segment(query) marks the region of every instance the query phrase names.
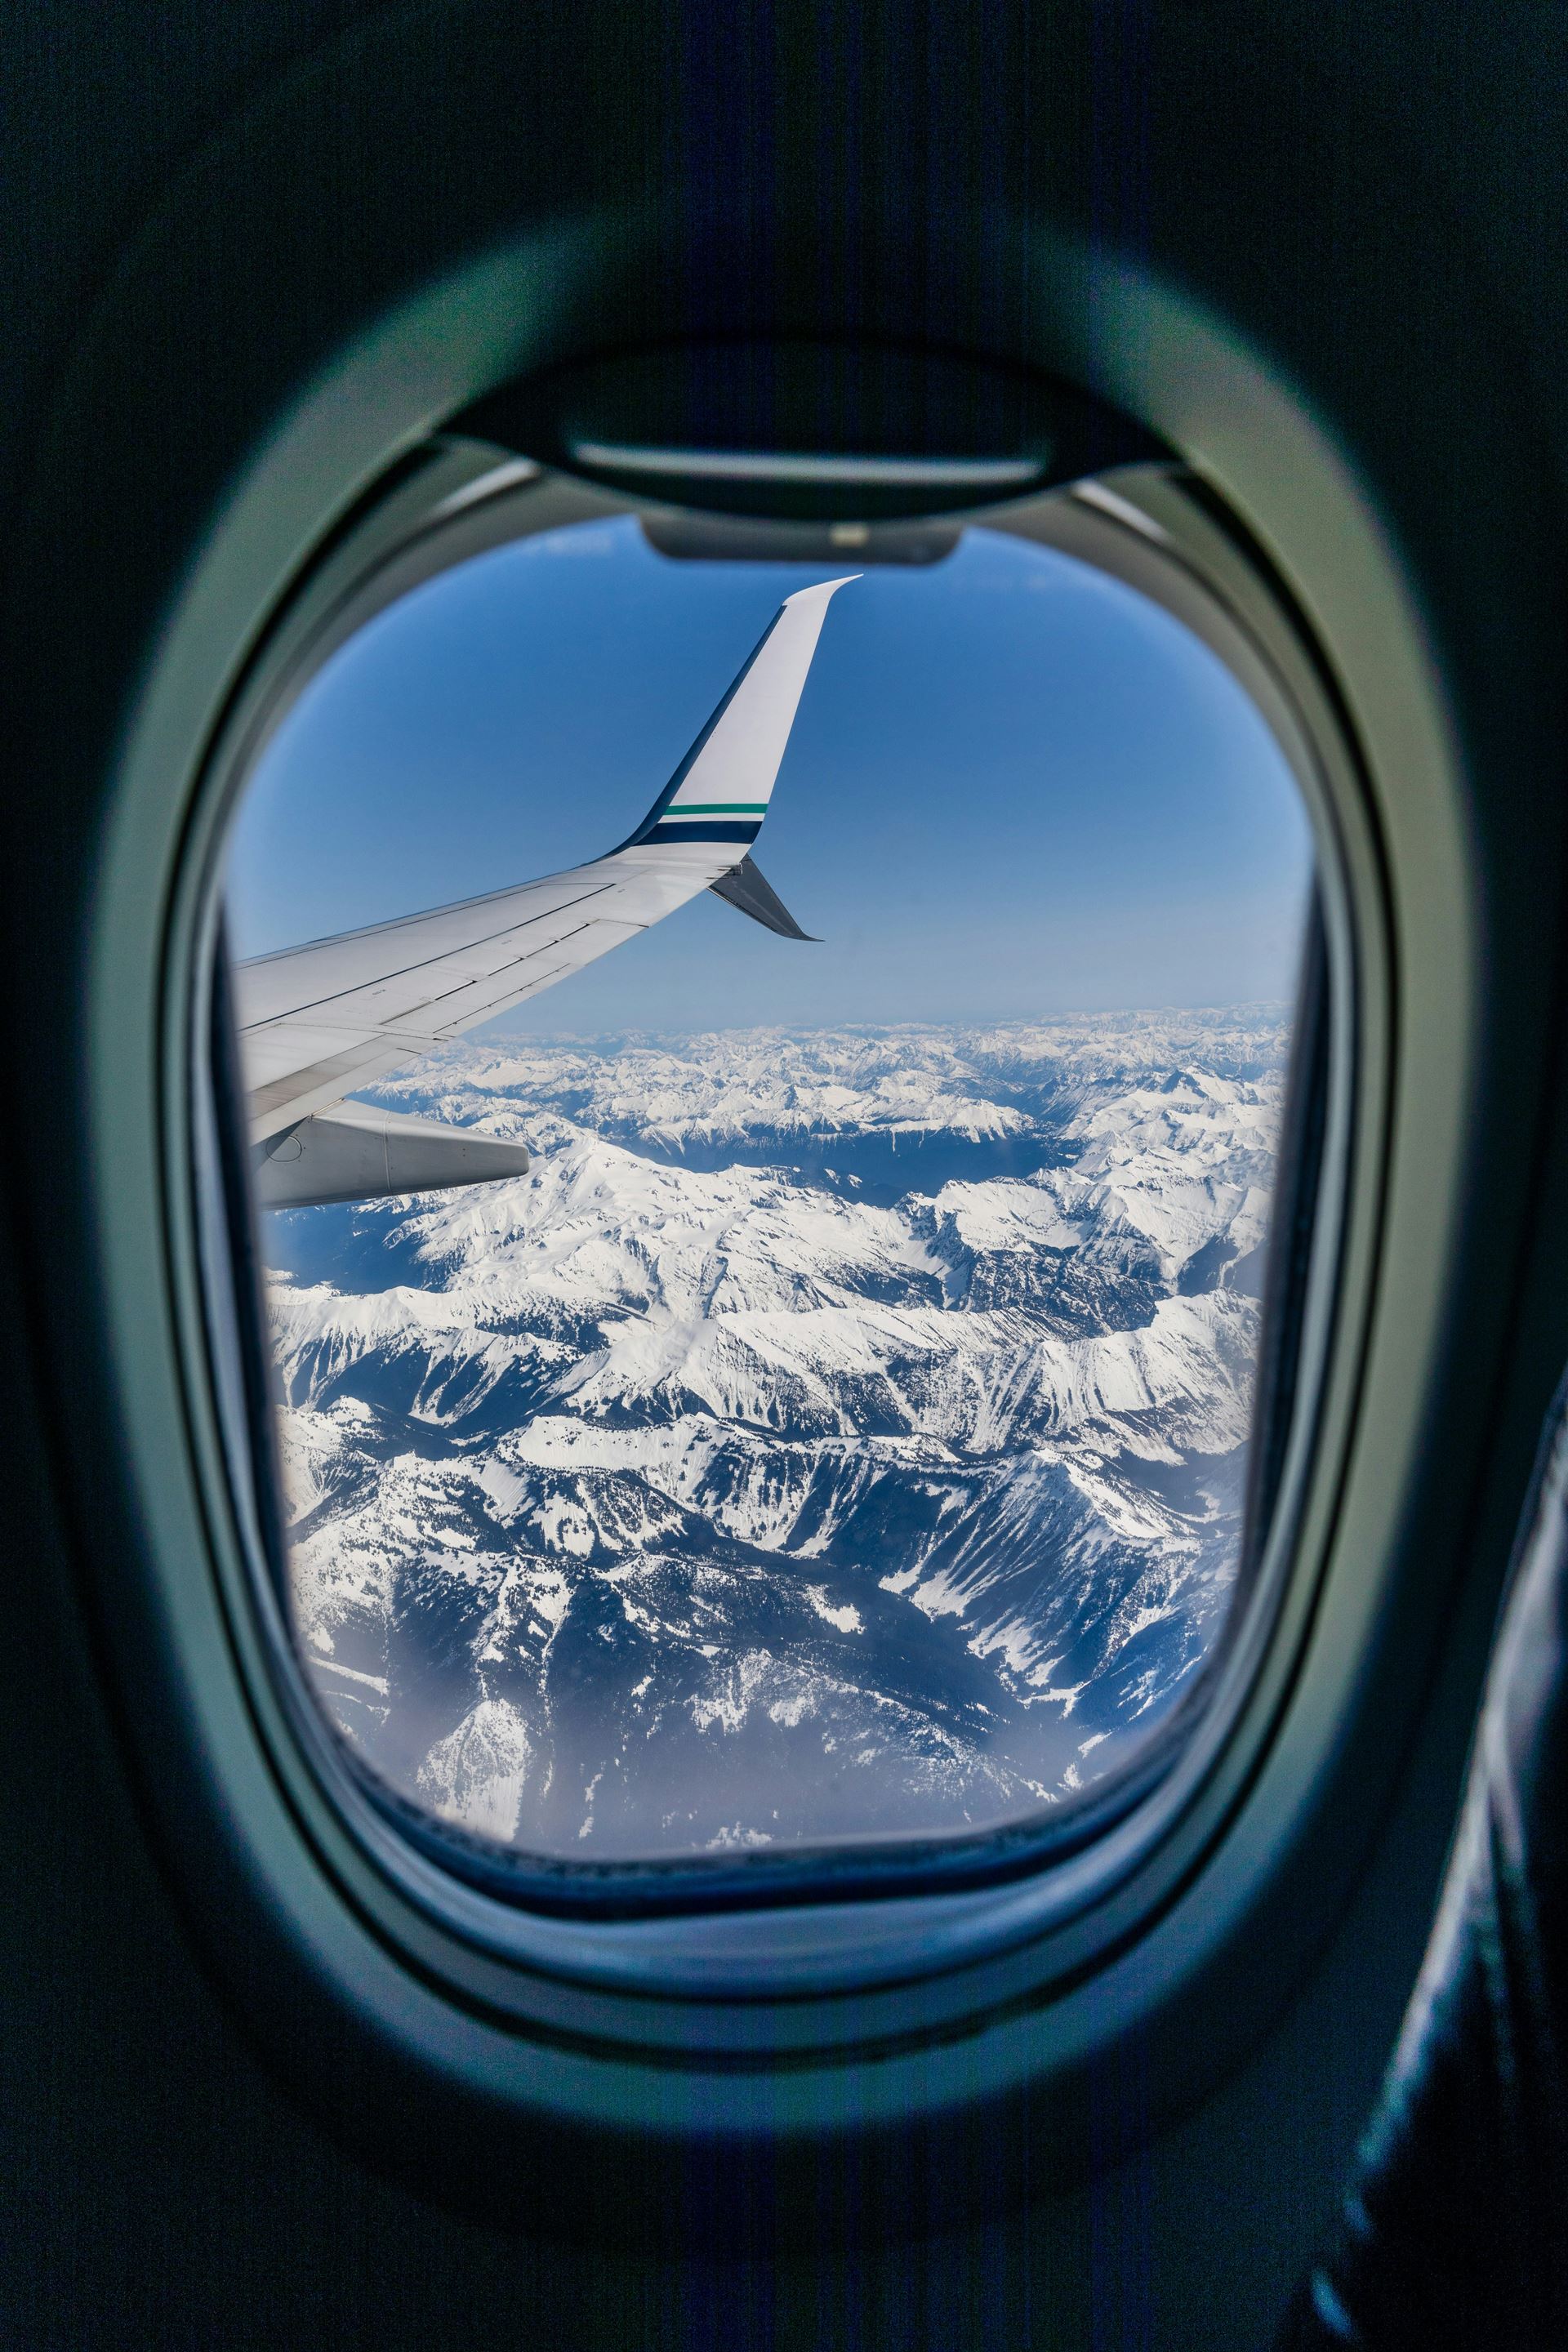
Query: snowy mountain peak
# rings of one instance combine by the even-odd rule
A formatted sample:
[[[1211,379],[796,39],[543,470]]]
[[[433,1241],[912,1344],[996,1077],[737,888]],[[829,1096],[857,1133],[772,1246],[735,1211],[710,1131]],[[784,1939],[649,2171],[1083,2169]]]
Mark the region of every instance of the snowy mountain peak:
[[[284,1213],[269,1232],[299,1637],[324,1704],[377,1772],[479,1834],[564,1856],[717,1852],[909,1828],[963,1829],[1065,1801],[1121,1764],[1201,1663],[1235,1579],[1261,1262],[1286,1042],[1278,1007],[958,1028],[736,1034],[591,1045],[504,1041],[458,1047],[375,1090],[378,1101],[528,1139],[535,1164],[520,1181],[361,1209]]]

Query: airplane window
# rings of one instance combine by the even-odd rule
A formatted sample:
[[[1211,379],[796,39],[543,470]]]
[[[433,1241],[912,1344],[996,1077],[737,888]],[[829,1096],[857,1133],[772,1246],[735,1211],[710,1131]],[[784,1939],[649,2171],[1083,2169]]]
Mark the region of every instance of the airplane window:
[[[256,757],[230,839],[225,905],[275,1379],[292,1639],[319,1708],[374,1785],[478,1844],[570,1866],[793,1856],[1067,1816],[1117,1782],[1200,1697],[1239,1586],[1270,1202],[1314,859],[1300,791],[1261,712],[1222,661],[1164,609],[1087,562],[987,523],[908,534],[895,562],[842,529],[835,562],[792,562],[610,513],[478,553],[392,602],[311,676]]]

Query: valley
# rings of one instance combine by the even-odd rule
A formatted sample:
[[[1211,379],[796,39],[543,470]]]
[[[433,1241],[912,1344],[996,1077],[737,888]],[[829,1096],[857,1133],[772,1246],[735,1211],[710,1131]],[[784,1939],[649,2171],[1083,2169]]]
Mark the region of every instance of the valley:
[[[1287,1035],[1279,1006],[991,1025],[463,1044],[373,1090],[374,1100],[529,1140],[534,1166],[517,1181],[355,1208],[284,1212],[267,1220],[298,1637],[323,1706],[368,1763],[405,1795],[484,1837],[564,1859],[611,1860],[975,1828],[1072,1801],[1121,1766],[1191,1685],[1222,1624],[1237,1567],[1260,1277]]]

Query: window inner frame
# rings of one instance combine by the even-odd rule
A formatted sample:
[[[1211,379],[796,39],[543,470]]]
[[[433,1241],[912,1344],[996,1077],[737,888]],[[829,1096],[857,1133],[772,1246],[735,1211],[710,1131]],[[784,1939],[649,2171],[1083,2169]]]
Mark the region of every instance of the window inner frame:
[[[491,1850],[404,1801],[353,1762],[327,1726],[295,1654],[279,1577],[288,1573],[268,1436],[252,1354],[263,1332],[244,1171],[234,1167],[233,1062],[221,1002],[221,939],[208,911],[192,1085],[198,1192],[226,1203],[202,1236],[215,1383],[226,1418],[233,1494],[272,1694],[297,1752],[373,1868],[444,1928],[505,1964],[545,1966],[590,1981],[756,1990],[785,1978],[826,1986],[953,1965],[1084,1916],[1158,1844],[1210,1780],[1279,1627],[1331,1329],[1354,1094],[1356,986],[1353,929],[1340,877],[1334,790],[1323,772],[1326,696],[1310,715],[1301,706],[1313,659],[1282,663],[1266,624],[1299,635],[1253,562],[1191,496],[1179,468],[1148,466],[976,514],[973,520],[1074,553],[1153,598],[1215,650],[1261,709],[1296,772],[1315,832],[1321,935],[1310,1085],[1293,1081],[1319,1140],[1315,1181],[1287,1209],[1299,1245],[1288,1311],[1298,1335],[1268,1433],[1274,1498],[1253,1526],[1225,1631],[1189,1693],[1125,1772],[1068,1815],[952,1838],[871,1842],[841,1851],[776,1854],[767,1875],[679,1859],[557,1869]],[[586,518],[650,509],[479,446],[447,438],[416,452],[334,533],[276,620],[236,701],[214,757],[211,788],[230,809],[271,730],[332,650],[413,586],[486,549]],[[1342,739],[1329,754],[1353,764]]]

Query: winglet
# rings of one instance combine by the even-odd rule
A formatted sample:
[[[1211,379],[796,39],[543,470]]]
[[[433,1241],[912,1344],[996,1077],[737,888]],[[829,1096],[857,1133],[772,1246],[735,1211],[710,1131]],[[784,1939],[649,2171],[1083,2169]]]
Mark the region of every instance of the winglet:
[[[778,935],[809,943],[822,943],[806,933],[794,919],[749,856],[710,886],[712,892]]]
[[[773,622],[643,823],[623,847],[682,841],[734,843],[742,850],[754,841],[766,811],[832,595],[861,575],[850,575],[795,591],[784,600]]]

